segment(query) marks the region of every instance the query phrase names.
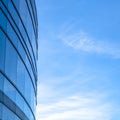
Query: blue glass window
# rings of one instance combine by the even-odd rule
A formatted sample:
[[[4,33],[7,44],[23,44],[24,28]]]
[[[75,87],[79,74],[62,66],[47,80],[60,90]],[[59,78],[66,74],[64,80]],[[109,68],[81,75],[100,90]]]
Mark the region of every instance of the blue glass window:
[[[4,56],[5,52],[6,40],[6,39],[4,35],[3,36],[1,29],[0,32],[0,53],[1,51],[0,56],[0,68],[3,72],[4,71],[5,63],[5,54]]]
[[[15,101],[16,95],[16,91],[12,85],[11,86],[10,82],[7,82],[9,81],[5,79],[4,82],[4,92],[11,100]]]
[[[23,111],[25,118],[26,116],[31,120],[35,120],[34,117],[34,112],[36,104],[36,98],[35,93],[36,89],[36,85],[35,81],[37,73],[36,66],[36,57],[35,57],[37,53],[36,44],[36,36],[35,38],[37,27],[37,20],[35,8],[35,1],[33,0],[32,1],[26,0],[1,0],[0,4],[1,8],[0,13],[0,44],[0,90],[2,94],[4,97],[0,99],[1,100],[0,107],[0,120],[20,120],[21,115]]]
[[[17,116],[11,111],[6,107],[5,106],[1,106],[3,107],[2,112],[2,116],[3,116],[1,120],[21,120],[17,117],[19,116]],[[7,114],[7,115],[6,116],[6,114]]]
[[[22,93],[24,96],[25,88],[25,69],[23,64],[21,60],[19,59],[18,58],[17,71],[17,82],[16,83],[18,84],[16,84],[18,88]]]
[[[5,71],[8,77],[14,81],[14,83],[15,83],[17,76],[16,77],[17,71],[17,55],[14,48],[12,46],[8,40],[6,40],[6,51],[5,64]]]

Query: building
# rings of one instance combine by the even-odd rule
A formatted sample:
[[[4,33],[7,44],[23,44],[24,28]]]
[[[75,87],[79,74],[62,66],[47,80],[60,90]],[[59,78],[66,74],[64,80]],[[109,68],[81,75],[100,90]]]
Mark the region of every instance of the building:
[[[37,16],[36,9],[35,0],[0,0],[0,120],[35,120],[36,94],[37,96],[37,63],[36,65],[37,56],[38,44],[37,39],[38,29]]]

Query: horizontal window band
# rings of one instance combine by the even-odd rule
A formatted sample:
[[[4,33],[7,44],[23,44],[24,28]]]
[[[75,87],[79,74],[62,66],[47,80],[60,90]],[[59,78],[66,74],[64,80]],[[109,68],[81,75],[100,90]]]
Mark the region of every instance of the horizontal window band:
[[[20,108],[11,100],[8,96],[4,94],[4,92],[0,90],[0,103],[1,103],[5,106],[13,113],[22,120],[30,120],[28,118]]]
[[[26,104],[29,108],[35,120],[35,116],[29,104],[24,96],[16,86],[12,81],[13,80],[10,80],[6,74],[1,70],[0,69],[0,73],[4,76],[2,77],[6,77],[5,78],[15,89],[23,99],[24,100]]]

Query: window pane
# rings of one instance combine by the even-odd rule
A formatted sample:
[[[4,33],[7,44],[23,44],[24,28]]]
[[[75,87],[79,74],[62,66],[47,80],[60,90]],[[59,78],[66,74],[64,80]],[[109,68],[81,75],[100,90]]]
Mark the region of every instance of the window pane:
[[[17,55],[15,50],[12,46],[8,40],[6,42],[6,53],[5,66],[5,71],[8,77],[15,83],[16,79],[17,75],[16,77],[17,71]]]
[[[15,101],[16,95],[16,91],[12,85],[8,82],[9,81],[5,79],[4,82],[4,93],[13,101]]]
[[[3,106],[2,115],[3,116],[1,120],[20,120],[14,113],[7,108],[8,107]],[[7,112],[7,116],[6,114]]]
[[[17,86],[18,88],[22,93],[24,96],[25,86],[25,68],[21,60],[18,58],[17,71]]]
[[[5,36],[4,36],[2,31],[0,29],[0,70],[4,71],[5,65],[4,67],[5,61],[5,52],[6,40]]]

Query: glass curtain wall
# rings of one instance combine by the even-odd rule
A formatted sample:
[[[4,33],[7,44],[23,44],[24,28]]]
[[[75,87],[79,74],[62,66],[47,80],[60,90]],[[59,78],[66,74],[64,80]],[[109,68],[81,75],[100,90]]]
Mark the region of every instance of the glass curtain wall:
[[[37,96],[37,63],[36,65],[37,58],[38,44],[37,37],[38,27],[36,10],[35,1],[33,0],[1,0],[0,3],[0,120],[35,120],[36,94]]]

